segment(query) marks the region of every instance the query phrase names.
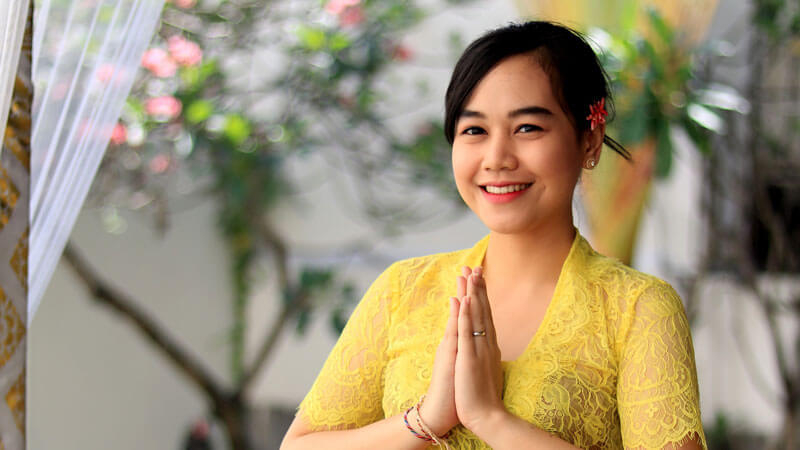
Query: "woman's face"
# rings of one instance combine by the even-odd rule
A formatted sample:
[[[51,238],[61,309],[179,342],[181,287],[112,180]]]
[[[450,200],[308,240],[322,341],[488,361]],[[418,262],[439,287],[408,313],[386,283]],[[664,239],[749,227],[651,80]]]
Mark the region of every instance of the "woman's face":
[[[465,104],[464,111],[457,120],[452,151],[452,161],[457,188],[464,201],[492,231],[505,234],[531,232],[549,225],[572,226],[572,195],[583,165],[590,158],[597,158],[602,144],[602,126],[591,133],[578,134],[553,93],[549,77],[531,54],[521,54],[504,59],[480,81]]]

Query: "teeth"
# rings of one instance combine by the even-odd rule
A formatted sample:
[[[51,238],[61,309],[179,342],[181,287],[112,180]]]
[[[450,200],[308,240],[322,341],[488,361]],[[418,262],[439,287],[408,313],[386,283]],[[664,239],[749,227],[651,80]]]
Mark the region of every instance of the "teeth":
[[[514,185],[509,185],[500,187],[487,185],[485,188],[486,191],[493,194],[505,194],[518,191],[525,189],[531,185],[529,184],[518,184]]]

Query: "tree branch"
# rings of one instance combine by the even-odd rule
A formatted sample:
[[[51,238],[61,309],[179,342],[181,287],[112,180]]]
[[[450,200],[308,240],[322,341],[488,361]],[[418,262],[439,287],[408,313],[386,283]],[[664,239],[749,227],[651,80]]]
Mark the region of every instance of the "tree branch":
[[[243,393],[250,385],[268,358],[289,320],[306,302],[308,298],[308,293],[304,291],[298,291],[298,293],[287,298],[280,313],[273,322],[269,332],[262,343],[251,366],[245,371],[239,383],[238,392]],[[288,275],[288,252],[281,237],[263,220],[254,220],[254,225],[264,243],[271,249],[274,256],[274,261],[276,268],[278,285],[282,293],[290,292],[290,281]]]
[[[268,358],[291,317],[300,310],[301,306],[307,302],[308,295],[304,292],[289,300],[282,309],[280,314],[274,320],[269,332],[262,343],[257,355],[249,369],[247,369],[241,379],[238,393],[242,393],[249,388],[253,380],[260,370]]]
[[[225,403],[228,397],[222,385],[204,366],[201,362],[193,356],[174,339],[165,329],[160,326],[155,318],[151,316],[138,306],[136,302],[125,293],[106,282],[78,251],[72,243],[68,243],[63,254],[63,259],[73,270],[93,298],[105,304],[130,321],[141,334],[166,356],[169,361],[194,384],[208,395],[210,401],[218,407]]]

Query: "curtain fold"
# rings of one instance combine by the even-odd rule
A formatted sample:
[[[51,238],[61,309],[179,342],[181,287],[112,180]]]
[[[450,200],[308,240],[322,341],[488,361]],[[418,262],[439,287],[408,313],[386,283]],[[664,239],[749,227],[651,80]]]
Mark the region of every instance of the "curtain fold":
[[[32,320],[62,252],[104,153],[140,65],[141,57],[150,42],[162,11],[164,0],[37,0],[34,30],[33,77],[36,93],[33,111],[31,174],[31,194],[28,323]]]
[[[4,135],[13,88],[27,15],[29,0],[0,0],[0,132]]]

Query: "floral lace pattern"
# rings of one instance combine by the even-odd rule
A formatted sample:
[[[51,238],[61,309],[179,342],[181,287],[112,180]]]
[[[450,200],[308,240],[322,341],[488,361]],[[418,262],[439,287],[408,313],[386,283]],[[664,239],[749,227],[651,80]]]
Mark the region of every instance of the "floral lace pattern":
[[[656,449],[677,447],[693,438],[706,447],[700,416],[695,362],[689,327],[680,298],[668,284],[598,254],[577,234],[560,274],[553,297],[540,326],[523,353],[516,360],[503,362],[505,382],[504,400],[507,410],[540,428],[584,449]],[[341,429],[359,427],[401,413],[427,391],[436,349],[442,337],[448,313],[448,298],[455,294],[453,280],[463,266],[481,265],[489,241],[487,236],[471,249],[405,260],[392,265],[371,286],[356,309],[299,411],[313,429]],[[451,446],[460,449],[485,449],[489,446],[460,425],[452,431]]]

